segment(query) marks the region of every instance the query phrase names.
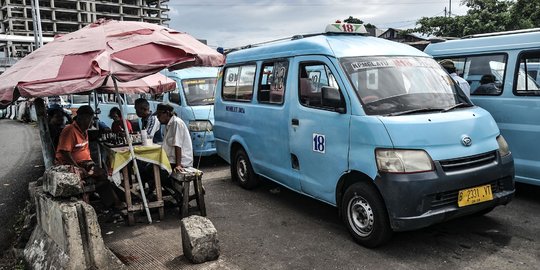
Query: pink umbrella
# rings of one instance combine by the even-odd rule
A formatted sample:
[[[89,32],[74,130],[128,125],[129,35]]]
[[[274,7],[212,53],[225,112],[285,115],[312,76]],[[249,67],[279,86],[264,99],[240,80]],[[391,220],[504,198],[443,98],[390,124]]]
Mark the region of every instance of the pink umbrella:
[[[111,74],[120,82],[126,82],[147,76],[166,68],[174,69],[192,66],[219,66],[224,64],[224,56],[189,35],[161,26],[149,23],[107,20],[100,20],[79,30],[60,37],[40,48],[18,62],[0,76],[0,105],[7,105],[19,96],[28,97],[41,97],[86,92],[100,87]]]
[[[173,80],[159,73],[155,73],[146,77],[141,78],[133,81],[118,83],[118,87],[120,92],[128,94],[141,94],[145,93],[158,94],[176,89],[176,82]],[[98,89],[97,88],[98,92],[115,93],[114,83],[112,79],[108,79],[105,84]]]
[[[120,91],[133,91],[118,85],[116,81],[125,82],[136,80],[155,73],[165,68],[175,69],[193,66],[219,66],[224,64],[225,59],[223,55],[203,44],[187,34],[178,32],[165,27],[149,23],[107,20],[100,20],[79,30],[58,38],[22,59],[0,76],[0,107],[10,103],[19,96],[28,97],[43,97],[79,93],[97,89],[104,85],[106,79],[111,78],[118,100]],[[135,156],[124,118],[124,125],[131,155],[134,159]],[[144,192],[141,192],[149,223],[151,218]],[[142,185],[136,161],[134,163],[137,181]],[[44,152],[44,156],[49,156],[45,159],[50,160],[50,149]],[[41,134],[46,134],[46,128],[40,128]]]

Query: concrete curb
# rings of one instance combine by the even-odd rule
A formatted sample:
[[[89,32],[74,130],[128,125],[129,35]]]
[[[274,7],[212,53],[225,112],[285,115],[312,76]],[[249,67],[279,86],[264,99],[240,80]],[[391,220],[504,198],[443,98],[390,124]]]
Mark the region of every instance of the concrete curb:
[[[91,206],[81,201],[69,202],[58,200],[43,192],[42,187],[38,186],[33,189],[37,216],[37,225],[24,251],[25,260],[32,269],[124,269],[124,265],[116,257],[104,244],[101,234],[101,230],[97,220],[97,215]]]

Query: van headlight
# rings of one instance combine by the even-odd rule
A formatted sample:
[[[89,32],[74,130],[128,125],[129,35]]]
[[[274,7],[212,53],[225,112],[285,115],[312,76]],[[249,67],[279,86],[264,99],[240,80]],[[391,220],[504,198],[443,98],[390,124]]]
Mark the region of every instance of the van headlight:
[[[499,146],[498,152],[499,151],[501,157],[510,154],[509,146],[508,145],[506,141],[502,135],[500,135],[496,137],[497,142]]]
[[[197,120],[195,121],[190,121],[188,127],[190,131],[195,132],[208,131],[212,131],[213,126],[212,125],[210,121],[204,120]]]
[[[389,149],[376,149],[376,159],[379,172],[396,173],[412,173],[432,171],[435,169],[431,157],[423,150],[411,150]]]

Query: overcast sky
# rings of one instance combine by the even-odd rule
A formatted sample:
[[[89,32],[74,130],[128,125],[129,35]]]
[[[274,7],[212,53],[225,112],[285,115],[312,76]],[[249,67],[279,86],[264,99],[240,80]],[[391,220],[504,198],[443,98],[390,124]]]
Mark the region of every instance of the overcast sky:
[[[443,16],[445,7],[452,3],[452,14],[461,15],[466,13],[467,7],[459,5],[460,0],[313,0],[189,0],[169,0],[169,7],[170,27],[179,31],[186,32],[199,39],[206,39],[211,47],[234,47],[302,34],[322,32],[327,24],[332,23],[337,19],[345,19],[352,16],[383,29],[390,28],[412,28],[420,17]]]

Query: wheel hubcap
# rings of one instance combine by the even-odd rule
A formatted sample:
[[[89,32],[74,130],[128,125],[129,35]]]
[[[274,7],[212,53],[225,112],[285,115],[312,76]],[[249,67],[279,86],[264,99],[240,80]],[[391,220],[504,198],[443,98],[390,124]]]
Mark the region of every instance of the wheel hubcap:
[[[357,195],[350,200],[347,208],[348,210],[348,219],[352,229],[360,236],[365,237],[371,234],[373,230],[374,218],[374,214],[372,209],[369,203],[362,197]]]
[[[240,157],[237,162],[237,173],[238,177],[241,182],[245,182],[247,178],[247,164],[246,160]]]

